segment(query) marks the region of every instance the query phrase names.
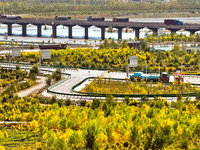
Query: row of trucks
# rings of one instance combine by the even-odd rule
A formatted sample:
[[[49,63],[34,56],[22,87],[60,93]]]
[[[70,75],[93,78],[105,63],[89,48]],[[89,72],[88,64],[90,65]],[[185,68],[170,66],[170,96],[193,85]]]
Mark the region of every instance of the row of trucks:
[[[88,16],[87,21],[105,21],[105,18],[103,17],[96,17]],[[115,22],[129,22],[129,18],[113,18],[112,21]]]
[[[164,22],[165,25],[183,25],[183,22],[179,20],[175,19],[165,19]],[[8,16],[0,14],[0,18],[2,19],[15,20],[20,20],[23,18],[20,16]],[[88,16],[87,21],[105,21],[105,18],[103,17],[96,17]],[[115,22],[129,22],[129,18],[113,18],[112,21]],[[71,20],[71,17],[65,17],[59,16],[55,16],[54,19],[57,20]]]
[[[141,80],[143,79],[149,81],[157,82],[160,81],[165,82],[169,82],[169,74],[167,72],[163,72],[159,74],[161,75],[157,75],[145,74],[142,72],[136,72],[132,75],[130,75],[130,80],[131,80],[133,81],[135,77],[137,80]]]
[[[20,20],[23,18],[20,16],[12,16],[0,15],[1,20],[2,19],[16,20]],[[96,17],[88,16],[87,21],[105,21],[105,18],[103,17],[97,17],[99,18]],[[115,22],[129,22],[129,18],[113,18],[112,21]],[[71,20],[71,17],[56,16],[53,18],[56,20]]]

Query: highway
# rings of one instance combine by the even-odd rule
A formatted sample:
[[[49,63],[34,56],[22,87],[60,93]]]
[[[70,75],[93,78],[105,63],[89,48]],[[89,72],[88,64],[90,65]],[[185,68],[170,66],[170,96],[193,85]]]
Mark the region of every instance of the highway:
[[[65,94],[77,94],[73,92],[72,91],[72,87],[77,84],[79,83],[86,78],[91,77],[97,77],[99,76],[109,78],[114,78],[125,79],[126,77],[126,73],[122,72],[112,72],[108,73],[107,71],[93,70],[89,70],[77,69],[79,70],[71,69],[63,69],[62,72],[65,73],[71,74],[71,78],[60,84],[59,84],[50,90],[54,92],[65,93],[62,95],[56,95],[58,98],[65,99],[68,97],[73,100],[79,100],[81,99],[92,100],[90,99],[94,97],[76,96],[63,95]],[[184,82],[189,82],[193,84],[200,84],[200,76],[184,76]],[[49,97],[51,97],[55,94],[47,93],[47,91],[45,91],[41,94],[44,96]],[[55,68],[51,68],[45,67],[41,68],[43,70],[50,71],[48,70],[55,71]],[[176,101],[176,97],[165,97],[170,101]],[[3,67],[9,67],[9,65],[10,64],[0,63],[0,66]],[[174,76],[172,75],[170,75],[170,82],[173,82],[174,80]],[[21,66],[21,68],[29,68],[32,66],[28,65],[30,66]],[[16,66],[15,64],[11,64],[10,67],[16,68],[14,67]],[[86,86],[84,84],[86,83],[83,83],[82,87]],[[191,99],[195,99],[195,97],[191,97]],[[139,98],[135,98],[139,100],[141,99]],[[81,89],[80,86],[79,89]]]

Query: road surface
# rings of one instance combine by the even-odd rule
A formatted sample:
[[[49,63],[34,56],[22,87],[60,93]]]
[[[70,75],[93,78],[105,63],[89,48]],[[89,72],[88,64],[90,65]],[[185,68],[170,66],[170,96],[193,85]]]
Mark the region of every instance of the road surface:
[[[61,93],[70,94],[76,94],[72,92],[72,87],[80,82],[86,78],[91,77],[97,77],[99,76],[109,78],[114,78],[125,79],[126,77],[126,73],[124,72],[112,72],[108,73],[107,71],[93,70],[85,70],[81,69],[77,70],[68,69],[67,71],[66,69],[62,71],[65,73],[71,74],[71,78],[70,78],[64,82],[56,86],[51,89],[52,91]],[[184,82],[189,82],[193,84],[200,84],[200,76],[184,76]],[[88,97],[83,98],[85,97],[84,96],[78,97],[78,96],[76,97],[69,97],[72,99],[77,100],[84,99],[88,99]],[[46,92],[48,91],[46,91],[42,93],[44,96],[50,97],[54,95]],[[66,99],[68,96],[59,95],[55,95],[62,99]],[[43,69],[50,70],[50,69],[54,72],[55,68],[40,68]],[[8,68],[9,64],[0,63],[0,66],[7,66]],[[170,77],[170,82],[173,82],[174,78],[172,74]],[[177,99],[172,97],[173,98],[165,98],[171,100],[169,101],[174,101]],[[11,63],[10,67],[15,67],[15,65]],[[25,66],[21,66],[21,68],[27,67]],[[139,99],[141,98],[137,98],[135,99]],[[191,98],[194,99],[194,97]]]
[[[36,77],[40,80],[37,80],[37,82],[38,84],[34,86],[19,92],[18,91],[18,96],[21,97],[27,96],[30,95],[35,92],[39,90],[40,90],[46,86],[46,81],[44,81],[48,78],[44,77],[38,77],[38,76]]]

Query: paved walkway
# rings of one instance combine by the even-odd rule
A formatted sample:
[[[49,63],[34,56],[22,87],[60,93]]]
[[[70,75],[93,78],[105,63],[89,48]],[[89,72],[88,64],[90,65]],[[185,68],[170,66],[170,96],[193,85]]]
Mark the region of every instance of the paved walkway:
[[[46,86],[46,80],[45,82],[46,78],[47,77],[36,77],[39,78],[37,81],[38,84],[34,86],[19,92],[18,91],[18,96],[21,97],[27,96],[41,89]]]

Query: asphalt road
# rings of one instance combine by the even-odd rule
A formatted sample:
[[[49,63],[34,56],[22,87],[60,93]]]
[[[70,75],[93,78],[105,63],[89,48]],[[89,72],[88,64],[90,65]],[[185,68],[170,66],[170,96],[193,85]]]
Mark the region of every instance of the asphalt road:
[[[72,94],[72,92],[71,90],[73,86],[77,84],[83,80],[88,77],[97,77],[99,76],[109,78],[116,78],[125,79],[126,77],[126,73],[122,72],[112,72],[108,73],[107,71],[93,70],[82,70],[84,69],[74,70],[70,69],[68,70],[63,70],[63,72],[70,74],[71,74],[71,78],[60,84],[56,86],[51,89],[52,91],[61,93]],[[200,76],[185,76],[184,78],[184,82],[189,82],[193,84],[200,84]],[[84,99],[88,100],[88,97],[84,97],[84,96],[82,97],[70,97],[70,98],[75,100],[79,99]],[[54,95],[47,93],[46,91],[42,93],[45,96],[50,97]],[[57,94],[58,98],[66,99],[67,97],[62,95],[58,95]],[[172,97],[173,98],[165,98],[168,99],[171,103],[171,101],[175,101],[177,99]],[[174,78],[174,77],[172,74],[170,77],[170,82],[173,82]],[[0,64],[0,66],[7,66],[7,68],[9,64]],[[51,69],[52,71],[56,69],[55,68],[51,68]],[[11,64],[12,68],[16,66]],[[46,68],[48,71],[50,68]],[[191,97],[191,99],[194,99],[194,97]],[[141,98],[137,98],[135,99],[139,99]],[[24,66],[20,67],[23,68]],[[44,69],[46,69],[45,68],[41,68]]]

